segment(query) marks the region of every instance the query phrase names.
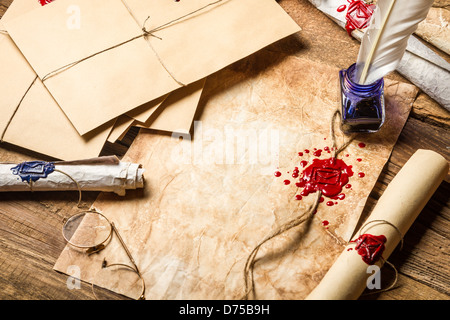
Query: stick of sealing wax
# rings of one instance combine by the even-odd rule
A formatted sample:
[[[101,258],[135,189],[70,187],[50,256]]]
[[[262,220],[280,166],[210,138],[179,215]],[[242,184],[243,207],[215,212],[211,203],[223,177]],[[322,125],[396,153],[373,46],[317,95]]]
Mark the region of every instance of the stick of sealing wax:
[[[417,150],[398,173],[383,193],[367,220],[346,247],[319,284],[305,299],[310,300],[353,300],[358,299],[365,289],[369,278],[373,272],[368,272],[369,265],[375,264],[380,268],[400,242],[412,224],[448,173],[449,167],[448,162],[438,153],[428,150]]]

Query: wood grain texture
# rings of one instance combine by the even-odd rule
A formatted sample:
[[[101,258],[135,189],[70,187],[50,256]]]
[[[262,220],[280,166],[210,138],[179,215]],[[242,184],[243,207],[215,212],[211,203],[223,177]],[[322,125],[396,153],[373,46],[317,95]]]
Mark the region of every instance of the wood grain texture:
[[[16,193],[0,194],[0,299],[28,300],[94,299],[89,284],[82,284],[80,289],[69,290],[66,285],[67,277],[52,270],[55,262],[65,245],[61,235],[61,230],[64,218],[76,212],[77,192],[62,193],[49,192],[47,193]],[[403,249],[394,251],[389,260],[395,265],[399,272],[399,278],[395,289],[377,294],[362,296],[361,299],[400,300],[411,299],[428,300],[439,299],[448,300],[450,296],[450,266],[449,249],[450,211],[449,207],[450,181],[447,177],[412,226],[406,235]],[[297,55],[342,68],[354,62],[359,49],[359,42],[349,37],[346,32],[312,6],[307,0],[280,0],[280,4],[298,23],[303,28],[302,32],[294,36],[296,41],[283,40],[276,46],[270,47],[266,50],[282,50],[285,55]],[[413,105],[413,109],[388,162],[382,172],[365,208],[365,214],[369,213],[391,180],[414,152],[421,147],[439,152],[450,161],[450,137],[449,133],[450,113],[421,92]],[[0,161],[20,161],[47,158],[2,143],[0,147]],[[102,153],[123,156],[138,131],[134,130],[121,143],[107,144]],[[83,207],[87,208],[93,203],[99,193],[83,193]],[[388,268],[383,268],[382,281],[388,284],[393,278],[393,272]],[[0,17],[5,11],[13,0],[0,0]],[[388,78],[405,81],[399,74],[393,73]],[[436,1],[442,4],[446,1]]]

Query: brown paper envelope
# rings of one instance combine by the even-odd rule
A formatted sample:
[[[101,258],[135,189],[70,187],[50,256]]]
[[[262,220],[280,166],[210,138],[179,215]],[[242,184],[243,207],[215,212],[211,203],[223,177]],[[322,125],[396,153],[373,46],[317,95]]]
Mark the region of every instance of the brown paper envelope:
[[[262,51],[245,60],[208,77],[192,139],[140,132],[125,157],[153,170],[143,190],[128,194],[128,199],[119,202],[114,195],[102,194],[93,205],[115,223],[146,281],[146,299],[240,299],[244,292],[243,270],[246,260],[252,249],[276,228],[301,215],[312,203],[316,194],[305,196],[299,201],[296,197],[303,189],[296,186],[292,174],[295,166],[302,170],[301,162],[331,157],[324,147],[331,147],[330,124],[332,115],[338,104],[338,68],[296,57],[280,57],[280,49]],[[378,133],[358,136],[337,158],[352,166],[354,174],[349,179],[350,188],[342,188],[346,198],[335,200],[326,197],[309,223],[293,228],[263,245],[257,255],[254,272],[256,299],[303,299],[317,285],[344,248],[336,240],[348,241],[355,229],[368,197],[380,174],[405,123],[418,90],[412,85],[386,80],[386,122]],[[104,258],[111,263],[129,261],[116,237],[105,250],[97,256],[80,254],[67,245],[55,265],[55,270],[67,273],[69,266],[78,265],[82,280],[93,282]],[[337,129],[337,142],[340,146],[349,139]],[[115,291],[117,283],[110,282],[105,286]],[[314,147],[323,151],[320,156],[313,155]],[[359,178],[358,172],[365,172],[365,177]],[[275,171],[282,173],[280,177],[273,176]],[[325,179],[333,177],[322,172]],[[360,142],[366,143],[364,149],[359,146]],[[333,206],[326,205],[333,200]]]
[[[187,86],[178,89],[172,92],[157,109],[153,115],[144,121],[138,121],[134,118],[129,117],[129,114],[119,117],[114,126],[108,138],[109,143],[117,140],[121,140],[132,126],[136,126],[142,128],[175,133],[189,133],[192,126],[193,119],[200,99],[204,84],[206,80],[202,79]]]
[[[126,113],[127,116],[132,118],[137,121],[143,122],[147,121],[150,117],[161,105],[167,97],[169,95],[165,95],[141,106],[130,111]]]
[[[108,135],[107,141],[114,143],[118,140],[122,140],[121,139],[127,132],[131,127],[135,120],[127,115],[122,115],[117,118],[117,119],[113,127],[110,132],[109,137]]]
[[[150,117],[147,121],[143,122],[144,123],[135,121],[133,125],[143,128],[169,132],[187,134],[189,133],[192,126],[192,124],[203,89],[206,79],[202,79],[191,84],[189,86],[183,87],[171,93],[167,99],[162,103],[161,108],[154,117]]]
[[[3,141],[58,159],[69,160],[94,157],[98,156],[113,125],[113,121],[106,123],[82,138],[64,114],[40,80],[36,78],[36,74],[8,35],[0,32],[0,68],[4,74],[0,81],[0,94],[2,98],[0,102],[0,130]],[[0,29],[3,29],[2,21],[24,10],[29,9],[37,5],[33,2],[27,2],[29,6],[11,6],[12,11],[7,11],[0,23]],[[13,3],[23,4],[26,2],[17,0]]]
[[[176,2],[146,1],[139,4],[140,12],[135,7],[138,1],[104,0],[59,0],[42,8],[37,9],[7,23],[6,28],[16,43],[66,114],[80,134],[84,134],[104,123],[141,105],[173,91],[181,86],[177,80],[186,85],[201,79],[222,68],[276,41],[300,30],[298,26],[274,0],[224,0],[154,33],[158,38],[152,36],[142,37],[142,27],[139,23],[142,18],[135,18],[128,10],[136,14],[151,16],[146,25],[147,30],[171,21],[179,14],[185,14],[212,2],[203,0]],[[73,18],[67,12],[69,8],[76,8],[80,14],[79,28],[68,27],[67,23]],[[53,73],[60,68],[73,63],[77,63],[64,71]]]

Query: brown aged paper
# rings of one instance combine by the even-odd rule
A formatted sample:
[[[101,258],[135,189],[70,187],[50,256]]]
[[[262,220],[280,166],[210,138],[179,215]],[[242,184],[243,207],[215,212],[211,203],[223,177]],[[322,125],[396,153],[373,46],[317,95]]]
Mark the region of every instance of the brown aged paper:
[[[418,149],[394,178],[382,195],[368,218],[353,240],[362,234],[369,233],[373,235],[384,235],[387,239],[382,257],[386,261],[413,223],[448,173],[449,165],[447,161],[442,155],[430,150]],[[368,266],[354,248],[354,244],[348,244],[319,285],[308,295],[307,299],[316,300],[340,300],[357,299],[367,286],[367,278],[371,275],[367,271]],[[380,259],[376,264],[381,267],[384,262]]]
[[[249,55],[278,40],[299,31],[299,27],[274,0],[200,0],[179,2],[152,0],[148,1],[128,0],[59,0],[29,12],[5,24],[6,29],[78,132],[82,135],[132,109],[169,93],[176,89],[202,79],[232,63]],[[143,38],[143,26],[149,31],[169,23],[170,24]],[[184,19],[171,23],[175,19],[186,15]],[[68,14],[71,7],[74,16]],[[198,11],[209,4],[215,4]]]
[[[36,79],[36,74],[9,36],[0,32],[0,67],[3,75],[0,80],[0,94],[2,98],[0,102],[0,131],[1,139],[5,142],[16,145],[53,158],[65,160],[71,160],[94,157],[98,156],[115,121],[110,121],[82,137],[78,133],[45,87],[40,79]],[[15,0],[2,18],[0,24],[0,30],[4,29],[3,22],[41,6],[38,1],[27,1]]]
[[[128,198],[119,202],[117,197],[103,193],[93,205],[116,224],[146,281],[146,299],[240,299],[244,293],[243,271],[247,257],[256,245],[274,229],[302,213],[314,200],[314,193],[299,201],[294,198],[300,191],[287,171],[292,172],[302,159],[312,161],[313,155],[298,157],[299,151],[330,146],[330,119],[338,104],[338,69],[302,58],[288,57],[281,59],[273,50],[262,51],[208,78],[200,106],[201,114],[195,123],[192,139],[158,135],[140,132],[125,158],[129,161],[142,163],[147,170],[145,189],[128,193]],[[383,128],[376,134],[359,136],[339,157],[352,166],[355,173],[350,179],[351,189],[345,189],[346,198],[331,208],[322,202],[311,222],[290,230],[265,244],[258,253],[254,270],[256,299],[303,299],[313,290],[342,251],[334,236],[346,241],[351,238],[367,199],[404,125],[417,92],[415,86],[386,80],[387,119]],[[93,281],[104,257],[110,262],[128,261],[116,238],[100,255],[88,257],[67,246],[53,268],[64,273],[70,265],[80,266],[82,280]],[[338,146],[348,139],[338,131]],[[276,178],[273,173],[278,170],[284,174]],[[365,172],[365,178],[358,178],[357,172]],[[323,220],[329,221],[328,230],[322,224]],[[284,185],[283,179],[290,179],[292,184]],[[367,145],[364,149],[357,146],[361,141]],[[330,154],[323,152],[320,158],[328,158]],[[108,287],[117,290],[112,282]]]

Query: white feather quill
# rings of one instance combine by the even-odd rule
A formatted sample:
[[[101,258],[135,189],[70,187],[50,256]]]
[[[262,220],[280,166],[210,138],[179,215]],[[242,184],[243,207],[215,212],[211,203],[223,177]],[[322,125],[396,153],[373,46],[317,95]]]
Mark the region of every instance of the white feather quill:
[[[417,28],[419,23],[425,19],[434,0],[378,0],[369,26],[364,33],[356,65],[356,79],[361,84],[365,84],[373,82],[383,77],[396,68],[404,53],[410,36]]]

